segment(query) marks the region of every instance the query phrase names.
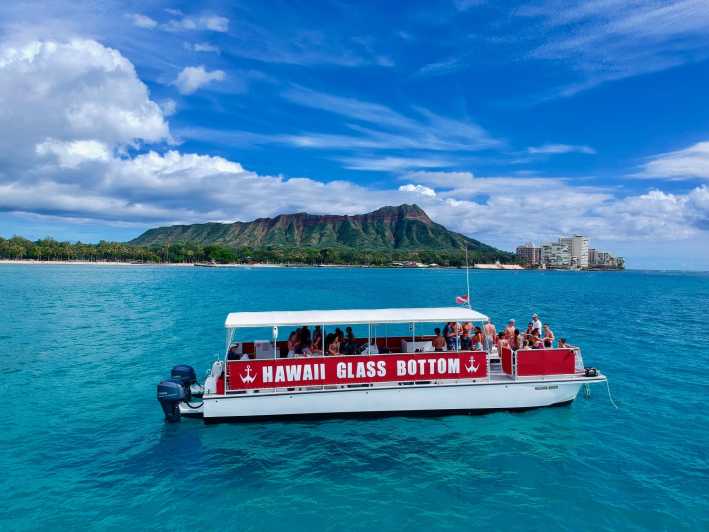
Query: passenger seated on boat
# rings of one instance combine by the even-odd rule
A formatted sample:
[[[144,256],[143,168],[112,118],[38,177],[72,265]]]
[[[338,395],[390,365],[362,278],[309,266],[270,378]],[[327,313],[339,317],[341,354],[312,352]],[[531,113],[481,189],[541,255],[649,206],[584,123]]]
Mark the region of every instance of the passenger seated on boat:
[[[539,331],[535,328],[532,332],[530,336],[528,341],[529,345],[532,349],[543,349],[544,345],[542,340],[539,335]]]
[[[343,354],[348,355],[355,355],[358,347],[351,327],[346,327],[346,333],[342,344],[342,348]]]
[[[311,346],[312,338],[311,333],[307,325],[300,328],[300,341],[302,345],[303,349],[307,349],[310,350]]]
[[[254,360],[256,359],[256,355],[255,352],[251,352],[249,353],[244,353],[244,354],[240,356],[239,360]]]
[[[553,343],[555,338],[553,331],[550,328],[546,323],[543,327],[543,331],[544,331],[543,335],[544,347],[550,348],[553,347]]]
[[[558,348],[566,348],[571,347],[567,344],[567,340],[564,338],[560,338],[558,342]]]
[[[299,336],[297,328],[296,330],[292,331],[288,338],[287,344],[288,350],[287,357],[291,357],[295,355],[296,349],[299,343]]]
[[[340,346],[341,346],[339,338],[336,333],[328,336],[331,339],[327,343],[327,354],[332,356],[340,354]]]
[[[312,340],[313,351],[318,350],[322,353],[322,347],[323,339],[321,326],[319,325],[315,327]]]
[[[432,341],[433,346],[435,351],[445,351],[446,346],[446,342],[445,338],[441,334],[441,328],[435,328],[434,331],[435,335]]]
[[[238,360],[243,356],[239,352],[239,344],[232,344],[229,349],[228,351],[227,358],[229,360]]]
[[[461,345],[461,349],[465,350],[469,350],[471,347],[471,342],[472,324],[469,322],[464,322],[461,327],[461,337],[460,341]]]

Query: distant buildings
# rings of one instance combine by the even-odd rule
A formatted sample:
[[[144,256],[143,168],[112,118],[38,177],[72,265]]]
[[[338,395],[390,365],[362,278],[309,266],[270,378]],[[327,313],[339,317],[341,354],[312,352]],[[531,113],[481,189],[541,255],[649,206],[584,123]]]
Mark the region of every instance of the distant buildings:
[[[598,250],[594,248],[589,248],[588,238],[582,235],[574,235],[569,237],[561,237],[555,242],[544,243],[538,247],[529,242],[517,247],[516,255],[519,262],[530,267],[538,267],[562,269],[620,269],[624,267],[623,257],[615,257],[609,253]]]
[[[516,255],[520,263],[533,266],[537,266],[541,264],[541,248],[535,246],[530,242],[517,247],[516,251]]]

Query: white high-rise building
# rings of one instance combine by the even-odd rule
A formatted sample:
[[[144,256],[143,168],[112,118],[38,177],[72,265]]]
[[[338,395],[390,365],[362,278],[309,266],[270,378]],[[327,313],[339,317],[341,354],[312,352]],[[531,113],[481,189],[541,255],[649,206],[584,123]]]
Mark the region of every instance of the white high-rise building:
[[[557,267],[568,268],[571,264],[571,260],[569,248],[567,244],[560,242],[542,243],[541,252],[541,260],[544,265],[551,267]]]
[[[581,268],[588,268],[589,264],[589,254],[588,239],[581,235],[575,235],[573,236],[560,238],[560,243],[567,245],[570,253],[572,263]]]

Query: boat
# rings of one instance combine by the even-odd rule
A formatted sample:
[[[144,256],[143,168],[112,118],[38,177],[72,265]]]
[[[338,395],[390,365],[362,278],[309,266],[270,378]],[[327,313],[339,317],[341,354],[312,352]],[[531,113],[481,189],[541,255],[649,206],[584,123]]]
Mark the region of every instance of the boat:
[[[213,362],[202,384],[198,382],[193,367],[185,365],[174,366],[170,378],[158,384],[157,395],[167,421],[178,421],[184,416],[201,418],[206,422],[364,416],[471,414],[505,410],[521,410],[570,404],[577,396],[582,386],[606,382],[606,377],[596,369],[585,367],[580,349],[575,347],[512,350],[507,346],[463,349],[459,337],[446,351],[434,351],[432,336],[427,333],[450,322],[483,324],[489,321],[487,316],[469,307],[453,307],[241,312],[229,313],[225,320],[226,338],[224,356]],[[303,326],[321,327],[323,342],[300,354],[289,351],[287,333]],[[363,334],[350,342],[350,353],[326,356],[325,338],[339,326],[351,326]],[[271,334],[267,340],[248,340],[255,335]]]
[[[212,260],[208,262],[197,262],[193,264],[196,267],[218,267],[218,265],[215,260]]]

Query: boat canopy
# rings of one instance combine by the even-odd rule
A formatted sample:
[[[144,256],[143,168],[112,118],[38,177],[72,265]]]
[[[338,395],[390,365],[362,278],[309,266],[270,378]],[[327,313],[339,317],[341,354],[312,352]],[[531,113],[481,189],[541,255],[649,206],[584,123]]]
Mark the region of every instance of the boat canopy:
[[[417,322],[422,323],[459,321],[481,322],[489,320],[486,315],[466,307],[436,307],[432,308],[407,308],[319,310],[293,311],[241,312],[229,313],[224,324],[227,329],[254,327],[318,325],[388,323],[388,324]]]

